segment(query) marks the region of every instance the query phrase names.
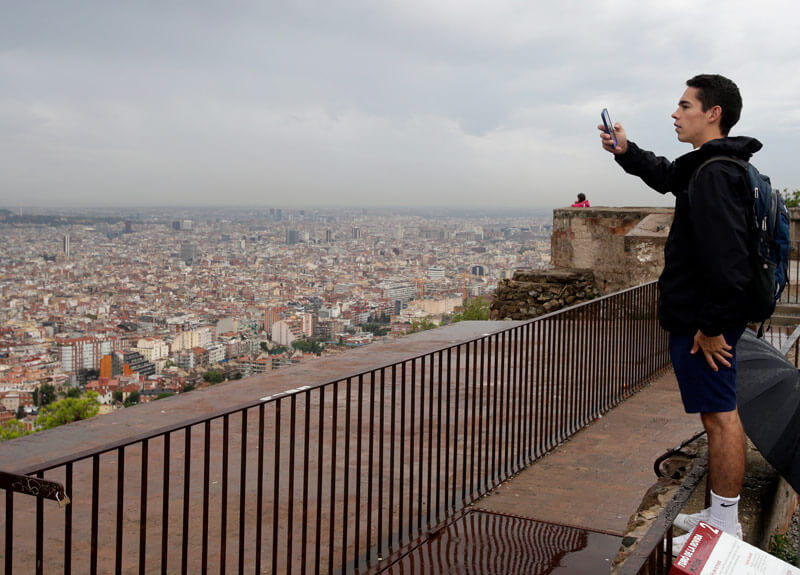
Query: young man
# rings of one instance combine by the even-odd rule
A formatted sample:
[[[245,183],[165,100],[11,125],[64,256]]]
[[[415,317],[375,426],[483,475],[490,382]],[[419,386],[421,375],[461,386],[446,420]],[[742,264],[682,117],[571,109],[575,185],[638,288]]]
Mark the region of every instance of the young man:
[[[672,161],[641,149],[628,139],[622,125],[614,124],[617,146],[600,124],[602,147],[612,153],[620,166],[662,194],[673,193],[676,199],[674,217],[665,248],[665,267],[659,279],[659,322],[669,333],[670,354],[686,413],[698,413],[707,432],[712,506],[694,515],[679,515],[674,524],[689,531],[702,519],[741,539],[741,526],[738,520],[738,501],[745,470],[745,437],[736,406],[736,344],[746,325],[745,309],[752,276],[749,217],[753,204],[745,171],[733,162],[716,161],[699,168],[707,159],[718,156],[730,156],[747,160],[762,147],[760,142],[750,137],[728,137],[729,132],[739,119],[742,103],[738,87],[727,78],[717,75],[698,75],[687,81],[687,86],[672,117],[679,141],[691,144],[694,150]],[[674,539],[673,552],[678,553],[686,540],[685,536]]]

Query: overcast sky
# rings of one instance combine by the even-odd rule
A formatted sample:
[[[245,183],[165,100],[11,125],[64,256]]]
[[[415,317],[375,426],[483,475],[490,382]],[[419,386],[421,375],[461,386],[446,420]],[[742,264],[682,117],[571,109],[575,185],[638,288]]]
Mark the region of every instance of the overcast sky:
[[[669,205],[673,203],[622,172],[600,147],[596,127],[603,106],[639,145],[671,158],[691,150],[676,140],[670,117],[689,77],[697,73],[724,73],[739,85],[745,102],[741,119],[730,135],[753,135],[765,145],[753,161],[780,188],[800,188],[800,35],[797,31],[800,6],[796,1],[504,0],[278,0],[40,1],[6,2],[0,21],[0,207],[34,206],[241,205],[273,206],[358,205],[549,207],[569,204],[580,190],[598,205]]]

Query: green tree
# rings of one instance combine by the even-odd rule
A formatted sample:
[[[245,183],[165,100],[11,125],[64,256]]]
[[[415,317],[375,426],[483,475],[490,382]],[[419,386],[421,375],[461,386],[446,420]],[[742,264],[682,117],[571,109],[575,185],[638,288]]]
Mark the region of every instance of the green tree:
[[[123,403],[124,399],[123,393],[119,390],[115,390],[113,393],[113,399],[115,403]]]
[[[374,314],[370,317],[370,323],[387,324],[391,323],[391,316],[384,311],[380,315]]]
[[[84,397],[78,398],[66,398],[62,400],[54,402],[44,407],[36,422],[36,427],[40,429],[49,429],[73,422],[88,419],[98,414],[100,405],[97,399],[97,392],[89,391]]]
[[[461,321],[482,320],[488,320],[490,313],[490,306],[489,302],[481,298],[474,298],[469,301],[461,313],[454,314],[452,320],[454,324]]]
[[[156,396],[155,400],[157,400],[173,396],[175,394],[171,392],[161,392]]]
[[[204,381],[205,381],[212,385],[217,384],[224,381],[224,374],[217,371],[211,370],[204,373],[203,376]]]
[[[387,335],[390,330],[390,328],[384,325],[377,323],[368,323],[363,326],[364,330],[372,333],[377,337],[381,337]]]
[[[15,419],[13,419],[0,426],[0,441],[3,441],[17,438],[29,434],[30,432],[25,430],[24,424]]]
[[[800,207],[800,190],[796,189],[791,192],[787,188],[783,190],[782,189],[781,193],[783,197],[787,208]]]
[[[140,401],[140,391],[133,391],[127,396],[123,402],[124,407],[129,407],[138,404]]]
[[[195,385],[191,383],[187,383],[189,384],[185,384],[182,391],[184,393],[189,392],[195,389]]]
[[[405,333],[415,333],[432,329],[436,328],[438,326],[429,318],[431,317],[427,317],[420,320],[413,320],[410,329]]]
[[[291,343],[292,347],[305,353],[313,353],[316,355],[321,355],[322,351],[322,346],[316,341],[312,341],[298,340]]]
[[[62,387],[63,395],[70,398],[80,398],[82,391],[77,387],[67,386]]]
[[[40,385],[38,389],[35,389],[33,395],[34,405],[41,407],[46,406],[56,400],[56,389],[52,384],[46,383],[41,385]]]

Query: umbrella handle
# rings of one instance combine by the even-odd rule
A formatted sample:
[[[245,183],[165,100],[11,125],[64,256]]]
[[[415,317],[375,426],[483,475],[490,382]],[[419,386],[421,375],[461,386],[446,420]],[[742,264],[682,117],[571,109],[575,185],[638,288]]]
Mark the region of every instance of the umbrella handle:
[[[653,468],[656,475],[659,479],[664,476],[661,470],[661,465],[664,461],[677,454],[682,453],[681,450],[689,444],[701,437],[706,433],[704,429],[703,431],[699,432],[689,439],[685,441],[678,446],[669,450],[660,456],[655,460]]]

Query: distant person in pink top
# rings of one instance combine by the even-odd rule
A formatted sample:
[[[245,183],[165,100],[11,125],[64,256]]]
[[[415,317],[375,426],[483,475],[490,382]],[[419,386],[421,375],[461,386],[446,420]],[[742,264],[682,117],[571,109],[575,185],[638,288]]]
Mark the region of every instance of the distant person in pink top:
[[[589,201],[586,198],[585,193],[578,193],[577,197],[577,201],[570,206],[575,207],[586,208],[590,207]]]

